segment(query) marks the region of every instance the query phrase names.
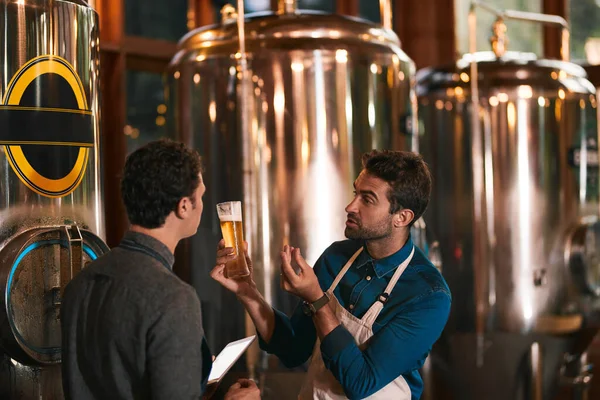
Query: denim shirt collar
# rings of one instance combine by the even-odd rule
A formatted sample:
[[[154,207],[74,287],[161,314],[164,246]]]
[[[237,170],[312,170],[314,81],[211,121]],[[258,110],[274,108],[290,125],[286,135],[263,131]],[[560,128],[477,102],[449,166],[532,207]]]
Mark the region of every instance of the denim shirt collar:
[[[410,236],[405,244],[399,251],[381,259],[375,260],[368,252],[366,245],[363,242],[363,250],[354,262],[354,266],[359,269],[371,263],[372,263],[374,271],[377,277],[380,278],[393,271],[408,258],[414,246]]]

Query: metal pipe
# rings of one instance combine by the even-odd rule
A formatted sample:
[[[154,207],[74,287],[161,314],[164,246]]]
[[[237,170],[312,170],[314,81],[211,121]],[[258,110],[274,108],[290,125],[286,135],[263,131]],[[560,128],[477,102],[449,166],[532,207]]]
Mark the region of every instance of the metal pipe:
[[[242,156],[245,163],[243,167],[244,175],[243,183],[245,189],[252,187],[252,166],[249,160],[253,160],[251,146],[252,136],[250,118],[251,118],[250,109],[251,78],[248,73],[248,68],[246,48],[245,27],[245,21],[244,0],[237,0],[237,21],[238,33],[239,51],[234,55],[238,62],[238,73],[240,88],[240,95],[238,99],[238,104],[240,115],[240,129],[241,135],[245,138],[242,141]],[[243,206],[245,215],[247,216],[252,198],[244,198]],[[249,190],[244,190],[245,197],[249,195]]]
[[[379,0],[380,9],[381,21],[382,26],[386,29],[393,29],[393,18],[391,2],[390,0]],[[277,10],[274,11],[279,15],[296,13],[297,9],[297,0],[277,0]],[[238,8],[239,11],[239,5]]]
[[[531,391],[530,395],[532,400],[543,400],[543,357],[540,344],[535,342],[531,345],[530,352],[531,383]]]
[[[296,12],[297,10],[297,1],[295,0],[278,0],[276,13],[279,15],[286,14],[292,14]]]
[[[391,30],[393,28],[392,23],[392,12],[391,1],[389,0],[380,0],[379,2],[380,6],[380,10],[381,20],[382,25],[385,29],[389,29]]]
[[[541,23],[545,25],[552,25],[561,27],[561,46],[560,51],[562,60],[569,61],[570,57],[570,49],[569,45],[570,29],[568,22],[562,16],[535,13],[511,10],[504,10],[504,17],[509,19]]]
[[[240,115],[240,133],[242,137],[242,158],[244,163],[243,168],[243,184],[244,188],[243,211],[246,220],[245,227],[245,236],[250,243],[254,242],[253,238],[248,234],[250,231],[249,226],[253,226],[251,220],[254,216],[255,204],[252,188],[255,187],[253,180],[255,175],[254,169],[251,160],[254,160],[254,134],[251,121],[253,113],[252,107],[252,85],[251,76],[248,66],[246,49],[245,22],[244,0],[237,0],[237,19],[239,51],[235,56],[238,61],[238,72],[240,88],[238,103]],[[256,374],[255,369],[259,355],[257,347],[255,345],[247,351],[246,362],[250,378],[255,380]],[[246,313],[246,332],[253,331],[253,324]]]
[[[493,14],[498,18],[541,23],[545,25],[552,25],[562,27],[561,40],[561,59],[568,62],[570,58],[569,41],[570,31],[568,22],[561,16],[536,13],[513,10],[499,10],[484,2],[478,1],[472,1],[471,6],[471,11],[474,11],[477,7],[483,9]]]
[[[478,86],[478,71],[475,56],[477,44],[476,31],[477,24],[475,3],[472,2],[468,17],[469,33],[469,50],[471,54],[470,75],[471,102],[472,104],[471,121],[472,137],[471,154],[473,165],[472,169],[474,190],[473,222],[474,242],[474,257],[473,262],[476,267],[474,271],[474,292],[476,306],[475,329],[477,341],[476,360],[476,365],[481,368],[484,362],[483,358],[485,342],[485,302],[484,293],[485,286],[482,275],[484,263],[484,251],[482,237],[479,233],[482,229],[481,225],[483,216],[482,204],[484,169],[482,149],[482,135],[479,120],[480,108]]]
[[[566,20],[562,17],[555,15],[542,14],[538,13],[521,11],[515,10],[504,10],[501,16],[504,18],[525,21],[534,22],[538,22],[544,24],[553,25],[557,25],[567,29],[569,29],[569,26]]]

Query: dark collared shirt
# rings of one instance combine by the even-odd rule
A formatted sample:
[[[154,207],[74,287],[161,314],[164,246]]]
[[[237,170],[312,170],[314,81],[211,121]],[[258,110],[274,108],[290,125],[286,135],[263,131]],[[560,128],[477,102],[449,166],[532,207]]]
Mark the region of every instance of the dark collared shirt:
[[[204,338],[199,300],[193,288],[182,281],[171,271],[174,256],[165,245],[151,237],[137,232],[128,232],[120,245],[90,264],[67,285],[61,310],[63,350],[62,358],[63,385],[66,398],[79,400],[98,399],[200,399],[212,365],[211,354]]]
[[[326,366],[341,384],[350,399],[364,398],[376,392],[398,377],[402,375],[410,387],[412,399],[419,399],[424,385],[418,371],[423,364],[434,343],[439,337],[446,323],[450,310],[451,298],[449,289],[443,277],[416,246],[414,256],[394,288],[373,326],[374,334],[364,351],[360,350],[351,334],[341,325],[326,336],[321,344],[321,352]],[[413,244],[411,238],[399,251],[386,258],[374,260],[365,247],[333,292],[343,307],[355,316],[361,318],[384,290],[397,268],[410,254]],[[261,349],[277,355],[287,367],[299,366],[311,356],[317,335],[312,318],[306,316],[298,306],[291,318],[277,311],[274,331],[270,344],[260,340]],[[315,263],[314,270],[324,291],[328,290],[337,275],[354,253],[364,244],[359,241],[347,240],[332,244]]]

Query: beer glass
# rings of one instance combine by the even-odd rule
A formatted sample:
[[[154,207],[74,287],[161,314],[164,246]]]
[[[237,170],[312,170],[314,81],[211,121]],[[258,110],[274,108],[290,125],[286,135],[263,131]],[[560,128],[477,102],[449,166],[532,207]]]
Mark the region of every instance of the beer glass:
[[[228,278],[237,278],[250,275],[244,252],[244,246],[242,216],[241,203],[239,200],[220,203],[216,205],[223,237],[227,247],[233,247],[236,258],[226,264],[225,269],[225,276]]]

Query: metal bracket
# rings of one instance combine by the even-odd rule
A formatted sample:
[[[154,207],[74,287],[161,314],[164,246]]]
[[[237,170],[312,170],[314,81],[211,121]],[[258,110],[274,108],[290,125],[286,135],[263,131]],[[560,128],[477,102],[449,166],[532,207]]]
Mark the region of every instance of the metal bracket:
[[[70,227],[66,226],[63,226],[61,232],[61,237],[64,233],[66,247],[66,251],[61,251],[60,280],[60,297],[58,300],[58,305],[60,305],[60,299],[63,297],[65,288],[72,278],[81,271],[83,262],[83,238],[77,225],[71,225]]]

